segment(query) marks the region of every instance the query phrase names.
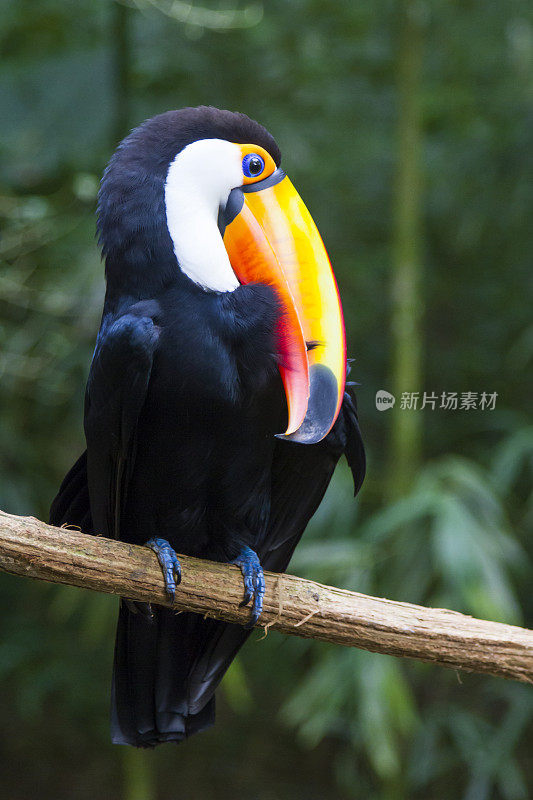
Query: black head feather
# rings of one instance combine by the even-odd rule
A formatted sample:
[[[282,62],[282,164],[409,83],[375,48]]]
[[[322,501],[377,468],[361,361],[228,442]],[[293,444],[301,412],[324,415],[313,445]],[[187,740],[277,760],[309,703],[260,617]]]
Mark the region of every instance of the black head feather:
[[[120,143],[104,172],[98,198],[98,233],[103,255],[106,259],[106,274],[108,282],[108,294],[124,292],[142,297],[174,276],[176,272],[176,262],[172,242],[167,228],[164,195],[164,187],[169,165],[183,148],[196,141],[208,138],[218,138],[241,144],[248,143],[258,144],[270,153],[278,167],[282,156],[274,139],[263,126],[241,113],[202,106],[170,111],[149,119],[136,128]]]

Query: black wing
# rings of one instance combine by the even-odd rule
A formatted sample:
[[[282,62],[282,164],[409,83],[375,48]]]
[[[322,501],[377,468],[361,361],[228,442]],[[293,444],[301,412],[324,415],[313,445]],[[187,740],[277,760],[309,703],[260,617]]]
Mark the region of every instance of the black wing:
[[[87,385],[85,409],[85,429],[87,449],[67,475],[52,505],[50,519],[52,524],[78,524],[86,532],[96,531],[110,537],[120,538],[120,520],[125,501],[129,479],[134,465],[137,423],[145,399],[158,337],[158,329],[148,312],[147,303],[132,307],[129,312],[118,317],[104,319],[98,338]]]

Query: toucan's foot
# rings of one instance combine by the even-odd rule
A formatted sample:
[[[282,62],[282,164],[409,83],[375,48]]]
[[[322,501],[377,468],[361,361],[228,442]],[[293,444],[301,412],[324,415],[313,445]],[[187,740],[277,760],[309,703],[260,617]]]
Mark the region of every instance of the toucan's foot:
[[[164,575],[166,592],[170,599],[174,601],[176,587],[181,581],[181,567],[179,561],[175,552],[167,540],[160,538],[151,538],[144,544],[156,553]]]
[[[257,622],[262,612],[265,589],[264,573],[257,555],[249,546],[244,546],[237,557],[230,562],[240,567],[244,580],[244,598],[240,606],[246,606],[252,599],[252,611],[250,619],[245,628],[252,628]]]

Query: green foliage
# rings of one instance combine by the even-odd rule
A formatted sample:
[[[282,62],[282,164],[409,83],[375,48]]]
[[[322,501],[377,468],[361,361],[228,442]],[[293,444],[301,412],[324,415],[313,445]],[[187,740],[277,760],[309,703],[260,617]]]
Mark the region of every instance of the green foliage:
[[[452,677],[442,674],[433,700],[434,674],[425,666],[408,667],[393,659],[356,651],[326,652],[323,646],[308,642],[305,649],[306,674],[282,712],[286,722],[297,727],[305,746],[313,746],[327,735],[339,739],[340,773],[350,775],[346,752],[364,754],[367,764],[386,785],[407,779],[412,791],[433,791],[459,770],[464,774],[465,800],[491,798],[497,789],[503,798],[525,797],[525,779],[514,753],[527,727],[533,724],[533,698],[527,689],[498,681],[464,678],[460,684]],[[484,470],[465,458],[447,456],[426,466],[409,495],[355,523],[350,509],[347,473],[339,475],[305,542],[299,548],[293,561],[297,572],[376,595],[432,606],[453,608],[479,617],[522,624],[517,576],[532,572],[527,555],[511,528],[504,511],[511,497],[499,493],[496,487],[510,488],[501,478],[507,455],[517,443],[514,435],[504,442],[493,470]],[[336,525],[348,533],[354,524],[358,536],[339,538]],[[352,765],[353,777],[365,767]],[[500,708],[494,720],[490,712],[491,706]],[[294,658],[302,659],[301,647],[297,647]]]
[[[280,141],[286,167],[314,215],[332,258],[343,298],[363,430],[369,453],[369,474],[359,502],[352,502],[348,471],[342,466],[291,567],[296,573],[376,595],[455,609],[483,617],[532,625],[533,430],[529,420],[532,393],[531,259],[533,232],[529,219],[533,198],[533,17],[527,0],[495,4],[434,1],[417,5],[423,41],[421,104],[422,233],[417,244],[423,264],[424,391],[498,391],[494,412],[420,411],[424,461],[410,490],[392,503],[386,491],[390,432],[404,411],[377,412],[373,401],[376,389],[391,388],[390,305],[393,176],[397,167],[399,8],[393,3],[304,0],[223,4],[207,0],[183,23],[184,4],[155,1],[122,5],[106,0],[72,3],[2,4],[0,221],[0,508],[43,517],[64,472],[81,451],[83,390],[101,308],[104,275],[94,239],[95,191],[104,163],[130,125],[168,108],[205,103],[242,110],[264,122]],[[127,764],[107,742],[107,710],[116,602],[72,589],[35,584],[1,575],[0,682],[4,697],[2,795],[19,800],[33,795],[38,780],[42,796],[116,796],[122,768],[130,775],[127,792],[150,791],[152,769],[160,797],[204,797],[311,798],[518,800],[532,796],[531,746],[533,699],[528,687],[472,676],[307,641],[255,634],[228,674],[220,694],[218,727],[212,733]]]

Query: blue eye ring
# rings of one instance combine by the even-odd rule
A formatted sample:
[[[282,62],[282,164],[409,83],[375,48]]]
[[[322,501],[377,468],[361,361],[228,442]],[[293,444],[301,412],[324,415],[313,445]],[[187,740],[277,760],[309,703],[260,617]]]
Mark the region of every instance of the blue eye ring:
[[[243,158],[242,165],[242,169],[245,176],[249,178],[254,178],[259,176],[265,169],[265,163],[263,158],[258,153],[250,153]]]

